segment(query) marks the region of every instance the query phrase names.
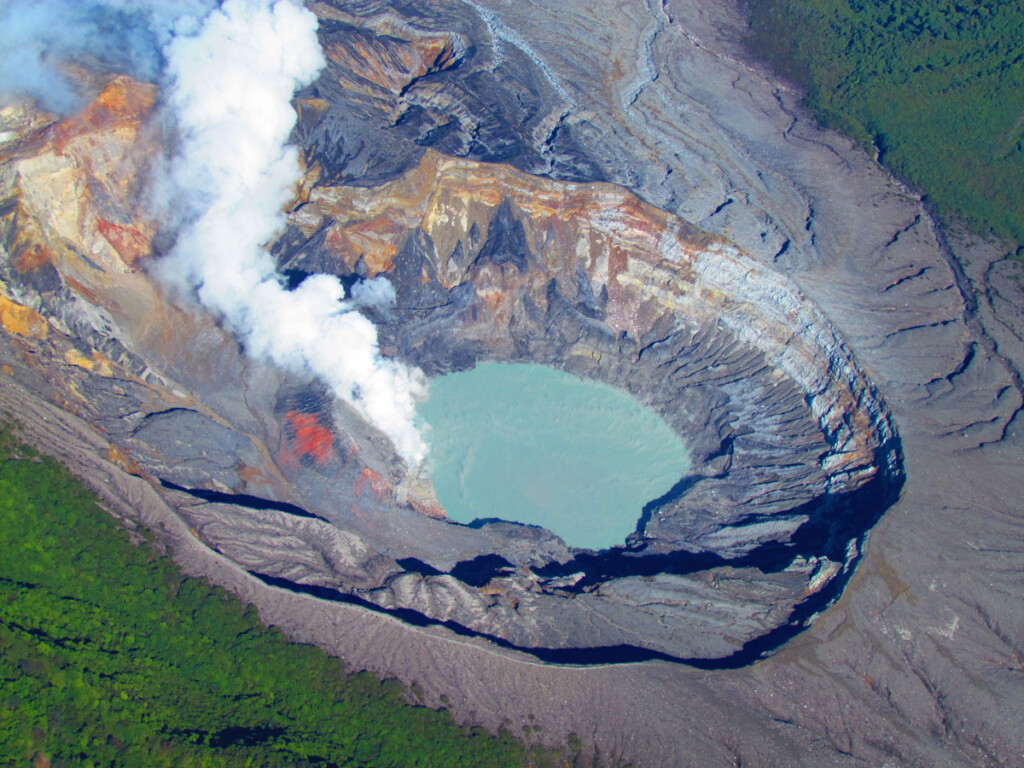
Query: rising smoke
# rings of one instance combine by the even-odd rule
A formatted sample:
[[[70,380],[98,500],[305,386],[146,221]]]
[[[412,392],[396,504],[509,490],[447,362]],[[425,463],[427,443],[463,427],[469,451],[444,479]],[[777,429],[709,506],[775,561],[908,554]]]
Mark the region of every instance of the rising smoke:
[[[0,5],[0,104],[7,104],[15,97],[27,95],[37,99],[44,108],[63,115],[73,112],[83,105],[87,96],[78,85],[66,77],[64,70],[69,64],[84,63],[92,70],[127,73],[144,80],[156,80],[164,65],[162,49],[174,35],[193,33],[215,4],[215,0],[107,0],[103,2],[76,0],[4,0]]]
[[[386,306],[395,296],[392,286],[382,278],[359,284],[349,300],[340,281],[326,274],[309,277],[294,290],[287,290],[265,246],[285,225],[283,209],[293,195],[300,170],[297,150],[285,144],[297,118],[290,102],[295,91],[313,80],[325,63],[316,37],[317,18],[290,0],[229,0],[204,15],[201,0],[181,4],[124,0],[102,3],[18,4],[30,9],[45,7],[57,14],[77,7],[68,18],[85,21],[91,46],[113,32],[108,19],[131,20],[129,50],[139,49],[138,40],[162,41],[160,60],[168,103],[182,139],[163,179],[163,192],[188,205],[188,216],[169,255],[159,262],[156,272],[169,283],[195,290],[202,304],[215,311],[242,340],[249,353],[297,372],[314,374],[391,439],[399,453],[414,467],[425,457],[425,444],[414,425],[415,401],[426,393],[423,373],[379,356],[376,328],[357,308]],[[71,34],[41,35],[10,56],[0,48],[0,92],[11,91],[9,62],[27,61],[33,77],[20,88],[60,109],[79,97],[50,65],[62,55],[80,54],[86,49],[78,43],[64,47]],[[11,39],[19,44],[47,25],[37,13]],[[154,64],[139,52],[127,54],[136,70]],[[6,46],[8,34],[0,31],[0,46]],[[147,34],[138,32],[140,18]]]

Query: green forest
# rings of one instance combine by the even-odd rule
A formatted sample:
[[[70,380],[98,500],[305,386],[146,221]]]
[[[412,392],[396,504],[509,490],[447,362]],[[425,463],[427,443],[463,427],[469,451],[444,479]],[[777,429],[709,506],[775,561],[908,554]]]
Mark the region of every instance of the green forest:
[[[348,674],[342,662],[313,647],[288,643],[278,630],[262,627],[255,612],[221,589],[182,576],[173,563],[145,541],[131,542],[127,529],[99,507],[86,489],[58,464],[19,443],[9,425],[0,434],[0,766],[106,766],[433,766],[473,768],[549,764],[564,757],[529,750],[509,734],[498,736],[457,726],[448,713],[405,703],[412,693],[365,673]]]
[[[1017,0],[748,0],[752,16],[748,43],[753,52],[806,92],[806,102],[824,124],[878,149],[881,161],[902,179],[918,189],[947,225],[963,225],[981,235],[993,234],[1019,245],[1024,243],[1024,7]]]

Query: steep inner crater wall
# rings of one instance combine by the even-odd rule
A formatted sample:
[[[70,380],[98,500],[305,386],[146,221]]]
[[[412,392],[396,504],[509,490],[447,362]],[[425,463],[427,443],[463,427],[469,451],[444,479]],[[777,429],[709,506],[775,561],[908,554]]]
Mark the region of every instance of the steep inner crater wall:
[[[89,420],[111,442],[111,456],[160,487],[202,540],[270,584],[383,610],[415,623],[438,623],[557,661],[611,661],[660,656],[708,665],[739,665],[776,646],[837,595],[853,571],[869,528],[898,493],[902,476],[898,438],[882,401],[823,316],[791,283],[715,238],[611,185],[560,182],[428,151],[414,168],[376,189],[320,185],[315,164],[273,255],[292,278],[328,271],[350,282],[383,274],[396,286],[397,305],[375,316],[383,351],[435,376],[489,361],[541,363],[622,389],[660,414],[687,443],[694,464],[674,488],[646,506],[626,546],[602,552],[572,549],[547,531],[495,521],[472,527],[448,523],[428,486],[403,466],[381,435],[316,385],[247,359],[232,338],[195,307],[178,308],[141,268],[156,250],[129,165],[119,165],[114,185],[105,157],[151,157],[153,136],[137,129],[151,101],[112,97],[148,92],[121,78],[85,119],[56,122],[12,112],[9,128],[18,135],[3,160],[2,372]],[[62,196],[77,189],[73,206]]]
[[[428,153],[415,170],[377,190],[317,188],[293,217],[294,230],[281,242],[278,255],[284,268],[300,271],[333,263],[337,274],[364,277],[386,274],[397,288],[397,308],[378,320],[386,348],[432,375],[466,369],[483,360],[543,363],[623,389],[659,413],[693,450],[694,466],[670,492],[648,504],[627,549],[599,554],[546,550],[512,532],[475,556],[472,580],[518,617],[530,603],[529,618],[512,634],[495,633],[517,645],[548,645],[541,637],[565,636],[560,645],[614,645],[621,632],[573,634],[556,615],[582,605],[616,623],[628,604],[652,621],[634,634],[644,645],[665,650],[710,621],[696,606],[706,606],[713,622],[729,623],[733,651],[775,627],[793,606],[846,581],[866,532],[897,491],[901,474],[898,439],[879,397],[821,314],[785,279],[748,259],[732,247],[610,185],[550,182],[501,166],[485,165]],[[406,561],[423,562],[417,576],[428,581],[454,568],[443,556],[409,550]],[[535,606],[550,595],[572,597],[549,616]],[[654,594],[656,607],[635,608]]]

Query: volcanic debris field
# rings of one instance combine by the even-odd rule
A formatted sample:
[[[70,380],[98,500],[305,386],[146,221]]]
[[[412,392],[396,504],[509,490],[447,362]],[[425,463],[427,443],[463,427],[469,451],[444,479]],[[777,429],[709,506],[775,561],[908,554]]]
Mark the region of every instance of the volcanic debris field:
[[[1021,290],[998,244],[941,232],[916,196],[892,180],[857,146],[808,122],[791,93],[741,57],[742,15],[729,3],[505,4],[313,2],[327,67],[293,101],[304,175],[269,254],[294,291],[315,275],[331,275],[354,292],[385,277],[395,299],[360,308],[376,329],[381,354],[434,378],[492,362],[541,364],[624,391],[662,418],[690,452],[690,466],[663,495],[647,501],[624,544],[598,550],[573,547],[551,532],[478,512],[470,525],[449,521],[424,471],[401,458],[388,436],[316,379],[253,357],[218,317],[152,277],[173,242],[144,204],[151,162],[162,153],[154,86],[125,75],[96,75],[94,101],[63,119],[28,103],[0,110],[0,322],[0,392],[33,437],[91,482],[111,509],[154,528],[189,574],[206,576],[259,606],[262,619],[365,668],[420,686],[427,701],[489,728],[537,720],[553,744],[574,731],[589,745],[644,765],[864,765],[1012,765],[1021,755],[1020,490]]]

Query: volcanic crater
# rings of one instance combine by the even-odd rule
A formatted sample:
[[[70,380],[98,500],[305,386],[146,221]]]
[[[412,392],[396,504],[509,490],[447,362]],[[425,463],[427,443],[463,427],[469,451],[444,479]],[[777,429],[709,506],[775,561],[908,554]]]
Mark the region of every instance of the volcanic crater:
[[[543,529],[494,519],[485,508],[474,525],[450,523],[425,477],[409,470],[389,441],[323,383],[261,360],[213,313],[153,277],[154,268],[181,240],[146,203],[155,165],[173,160],[176,141],[161,118],[168,82],[146,84],[82,57],[60,72],[97,97],[74,115],[56,116],[29,102],[0,105],[0,401],[29,440],[87,481],[110,512],[172,553],[182,572],[228,588],[294,641],[315,644],[355,668],[403,681],[419,703],[449,709],[458,721],[560,748],[576,739],[602,761],[647,765],[1017,765],[1023,750],[1019,713],[1024,629],[1020,609],[1024,333],[1019,252],[938,224],[928,204],[849,140],[815,125],[793,90],[749,57],[746,7],[733,2],[557,3],[486,0],[310,0],[327,66],[293,98],[302,177],[265,266],[279,269],[280,295],[298,296],[307,277],[328,272],[350,287],[383,275],[397,291],[394,307],[369,310],[384,360],[419,365],[429,379],[489,361],[538,363],[611,385],[657,411],[689,447],[692,466],[669,493],[630,513],[637,526],[621,545],[602,551],[575,549]]]
[[[621,546],[598,552],[571,548],[544,529],[491,519],[485,509],[473,525],[449,523],[426,478],[405,466],[385,437],[318,384],[252,360],[211,315],[167,296],[142,267],[161,246],[139,200],[154,134],[140,129],[152,105],[150,87],[117,77],[83,117],[64,120],[8,109],[4,127],[19,137],[4,161],[2,301],[4,374],[81,416],[110,442],[112,458],[158,487],[201,541],[270,585],[382,610],[416,624],[438,624],[552,661],[599,663],[661,657],[707,667],[740,666],[779,646],[840,594],[860,557],[871,526],[899,494],[903,476],[899,437],[884,402],[823,314],[787,279],[730,244],[612,184],[531,174],[487,157],[454,157],[421,147],[377,186],[351,186],[319,149],[331,114],[300,98],[298,136],[306,142],[307,170],[286,230],[271,248],[280,270],[296,283],[309,274],[331,273],[349,284],[384,275],[398,294],[394,308],[371,310],[383,353],[437,376],[488,361],[540,363],[619,388],[657,412],[687,442],[693,465],[668,493],[647,503],[632,535]],[[451,66],[459,48],[438,43],[429,49]]]
[[[378,522],[337,521],[391,551],[406,572],[360,595],[390,610],[409,609],[553,659],[603,661],[659,655],[676,658],[748,660],[791,634],[808,616],[834,598],[852,572],[869,528],[898,494],[902,475],[898,436],[881,398],[820,312],[785,279],[747,258],[738,250],[612,185],[547,181],[509,168],[427,154],[416,169],[380,188],[318,187],[292,216],[292,230],[277,248],[282,269],[301,272],[324,268],[328,254],[337,275],[354,280],[386,275],[397,290],[397,307],[375,318],[385,349],[433,376],[466,369],[482,361],[541,363],[624,390],[661,415],[688,443],[694,464],[666,495],[649,502],[625,545],[602,552],[572,549],[544,531],[490,519],[486,509],[470,527],[435,521],[405,537],[381,539]],[[416,481],[397,480],[416,496]]]

